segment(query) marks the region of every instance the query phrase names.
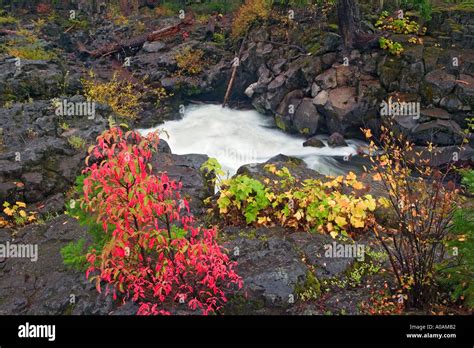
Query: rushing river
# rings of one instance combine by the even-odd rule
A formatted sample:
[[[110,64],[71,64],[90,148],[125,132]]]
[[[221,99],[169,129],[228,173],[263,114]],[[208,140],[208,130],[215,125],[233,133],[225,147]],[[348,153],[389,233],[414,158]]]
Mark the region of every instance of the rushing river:
[[[154,128],[138,130],[143,134],[160,129],[162,138],[166,140],[175,154],[189,154],[193,153],[204,154],[218,159],[222,166],[230,175],[234,174],[241,165],[245,164],[263,162],[276,155],[283,154],[303,159],[309,167],[327,175],[341,174],[353,168],[350,162],[345,162],[341,159],[356,154],[356,148],[364,143],[356,140],[347,140],[348,146],[344,147],[333,148],[326,146],[322,148],[303,147],[304,137],[295,136],[283,132],[274,126],[272,118],[251,110],[234,110],[215,105],[193,105],[187,106],[183,118],[179,120],[169,121]],[[317,136],[326,144],[327,137]]]

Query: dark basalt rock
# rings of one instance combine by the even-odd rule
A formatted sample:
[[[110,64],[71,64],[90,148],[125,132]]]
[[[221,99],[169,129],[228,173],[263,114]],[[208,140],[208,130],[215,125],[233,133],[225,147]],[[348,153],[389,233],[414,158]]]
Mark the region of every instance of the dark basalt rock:
[[[203,163],[208,159],[207,155],[196,154],[182,155],[175,155],[170,153],[158,152],[153,155],[151,162],[154,174],[166,173],[170,179],[182,183],[181,195],[189,201],[191,212],[195,215],[199,215],[203,207],[202,200],[214,194],[214,188],[211,183],[200,170]]]
[[[247,164],[240,167],[237,171],[237,175],[241,174],[246,175],[255,179],[262,181],[267,178],[274,180],[280,179],[276,175],[272,174],[267,170],[265,169],[265,165],[270,164],[275,164],[278,168],[287,167],[295,178],[296,178],[300,181],[311,178],[324,178],[324,176],[316,171],[307,167],[306,163],[301,159],[280,154],[273,157],[264,163]]]
[[[27,226],[19,230],[13,242],[8,230],[3,229],[0,235],[1,243],[38,244],[38,260],[33,263],[30,259],[12,258],[0,260],[0,276],[2,283],[0,290],[0,314],[60,315],[65,314],[88,315],[97,314],[106,315],[113,309],[112,297],[105,298],[96,291],[94,285],[85,279],[85,273],[67,270],[63,263],[60,250],[66,243],[87,236],[85,228],[80,226],[74,218],[63,215],[46,224],[40,225],[36,224]],[[70,303],[73,294],[75,303]]]
[[[347,146],[347,144],[342,135],[336,132],[331,135],[328,140],[328,145],[331,147],[343,147]]]
[[[237,271],[242,277],[244,286],[238,293],[246,293],[245,305],[237,310],[230,307],[230,314],[262,313],[283,314],[291,311],[298,299],[298,287],[305,283],[309,273],[314,269],[317,280],[342,278],[354,262],[354,258],[337,258],[325,256],[325,246],[335,242],[330,236],[303,232],[297,232],[279,227],[265,228],[235,228],[229,227],[224,230],[224,237],[230,239],[225,245],[229,252],[232,259],[238,262]],[[343,243],[353,243],[350,239]]]
[[[27,104],[15,104],[10,108],[0,108],[0,119],[2,126],[2,140],[4,144],[3,150],[0,154],[0,201],[17,199],[32,203],[41,201],[50,195],[65,192],[74,182],[76,176],[80,173],[86,153],[85,149],[75,149],[69,144],[68,139],[73,136],[83,139],[86,145],[93,142],[98,135],[105,129],[107,123],[106,118],[111,112],[98,105],[94,120],[89,119],[85,116],[57,116],[49,101],[40,101]],[[70,97],[69,101],[82,101],[84,97]],[[67,123],[69,127],[67,131],[60,128],[62,122]]]
[[[456,85],[456,78],[455,76],[444,71],[439,69],[429,72],[426,76],[421,91],[422,94],[425,99],[430,100],[437,102],[442,98],[440,97],[447,95],[451,93]]]
[[[315,106],[312,102],[312,98],[304,98],[301,102],[296,109],[293,120],[293,124],[297,131],[302,134],[308,135],[312,135],[316,133],[318,129],[318,124],[320,116]]]
[[[312,137],[304,142],[303,145],[305,147],[313,147],[320,148],[325,147],[324,143],[320,140],[314,137]]]

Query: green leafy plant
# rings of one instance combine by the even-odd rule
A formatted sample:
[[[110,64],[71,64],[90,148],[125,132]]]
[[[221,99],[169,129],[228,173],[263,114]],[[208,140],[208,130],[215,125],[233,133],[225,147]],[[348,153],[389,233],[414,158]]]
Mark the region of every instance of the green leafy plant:
[[[377,28],[382,30],[389,31],[399,34],[424,34],[427,28],[423,27],[420,32],[420,25],[416,21],[412,21],[409,17],[396,18],[389,16],[388,12],[383,11],[375,24]]]
[[[214,33],[213,36],[213,42],[217,45],[221,46],[225,44],[225,35],[222,33]]]
[[[18,20],[12,16],[6,13],[5,11],[1,10],[0,11],[0,25],[15,24],[19,21]]]
[[[393,55],[399,56],[404,50],[404,49],[402,44],[383,37],[382,36],[379,40],[380,47],[385,50],[387,50]]]
[[[31,60],[51,60],[57,57],[55,53],[51,51],[47,51],[42,47],[37,44],[31,44],[27,45],[18,47],[7,47],[7,52],[8,54],[17,58],[21,58]]]
[[[471,198],[466,200],[463,208],[456,210],[454,217],[454,222],[452,230],[452,234],[447,242],[447,248],[449,255],[448,259],[438,266],[438,282],[449,291],[452,300],[457,301],[463,301],[470,309],[474,308],[474,270],[474,199]],[[470,195],[474,194],[474,170],[463,171],[463,183]]]
[[[104,233],[104,225],[98,224],[94,216],[87,212],[80,203],[83,193],[84,181],[87,175],[81,175],[76,178],[73,190],[69,195],[69,198],[66,203],[66,214],[77,220],[80,225],[88,227],[88,233],[91,237],[90,243],[86,243],[85,239],[82,238],[77,241],[71,242],[61,249],[64,264],[71,268],[79,270],[85,270],[88,265],[86,261],[86,254],[94,250],[100,253],[105,243],[110,239],[109,234]],[[100,192],[97,190],[91,193],[91,197],[96,195]],[[112,229],[112,225],[108,225],[108,230]]]
[[[269,164],[264,167],[269,175],[276,176],[276,181],[266,177],[261,181],[242,174],[229,179],[217,179],[220,187],[219,196],[211,209],[222,217],[224,222],[237,225],[242,223],[269,226],[277,224],[286,227],[311,231],[327,232],[335,237],[340,233],[344,234],[365,229],[373,222],[372,212],[376,209],[376,200],[370,195],[358,194],[354,191],[363,191],[365,187],[352,172],[345,176],[334,178],[328,177],[326,181],[315,179],[309,179],[300,181],[294,177],[287,167],[277,168],[274,164]],[[216,160],[212,159],[210,163],[205,164],[202,168],[211,169],[218,173],[221,169]],[[353,193],[349,194],[343,193],[343,189],[352,189]]]
[[[85,149],[86,145],[86,140],[78,136],[73,136],[75,135],[68,137],[68,142],[73,148],[77,150],[81,150]]]
[[[433,9],[432,6],[432,1],[428,0],[402,0],[402,6],[406,7],[409,6],[413,7],[413,8],[419,12],[422,17],[426,20],[430,20]]]
[[[86,241],[83,237],[77,241],[69,243],[60,250],[64,263],[68,268],[77,270],[82,271],[86,271],[88,266],[86,256]]]

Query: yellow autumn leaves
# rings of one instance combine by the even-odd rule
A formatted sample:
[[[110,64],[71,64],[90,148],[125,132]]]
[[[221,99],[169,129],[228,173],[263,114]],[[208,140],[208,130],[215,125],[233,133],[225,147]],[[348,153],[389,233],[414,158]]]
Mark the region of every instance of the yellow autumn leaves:
[[[136,119],[142,110],[142,99],[147,94],[156,98],[156,104],[159,104],[159,101],[169,96],[163,88],[151,88],[145,82],[145,78],[138,79],[134,77],[127,80],[114,73],[110,80],[105,82],[99,80],[93,71],[89,71],[88,77],[81,80],[83,87],[85,97],[90,101],[108,105],[118,116],[131,119]],[[133,81],[139,79],[138,83]]]
[[[7,216],[8,220],[0,216],[0,228],[6,227],[21,226],[26,225],[24,224],[30,223],[36,220],[36,213],[32,212],[28,213],[26,211],[26,204],[23,202],[17,202],[13,205],[7,202],[3,202],[3,208],[4,206],[3,213]]]
[[[373,213],[377,206],[377,201],[369,194],[364,195],[365,185],[357,179],[356,173],[350,172],[345,176],[327,177],[327,181],[319,179],[309,179],[301,181],[294,177],[287,167],[278,168],[273,164],[268,164],[263,168],[273,176],[261,178],[261,181],[240,175],[229,180],[226,185],[221,191],[217,202],[220,214],[227,222],[236,223],[243,222],[244,217],[247,224],[254,224],[264,226],[272,226],[277,225],[294,229],[324,233],[328,233],[335,237],[340,233],[344,234],[369,227],[374,220]]]
[[[264,21],[268,19],[270,15],[271,5],[271,1],[267,0],[253,0],[251,1],[247,0],[239,9],[233,21],[231,34],[232,38],[236,39],[245,35],[252,25],[253,24],[258,21]]]

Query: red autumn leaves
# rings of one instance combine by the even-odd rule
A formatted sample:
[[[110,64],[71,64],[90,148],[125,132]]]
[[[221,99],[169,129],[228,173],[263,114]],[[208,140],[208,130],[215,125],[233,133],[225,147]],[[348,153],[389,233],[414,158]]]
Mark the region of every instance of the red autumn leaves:
[[[133,131],[124,132],[116,126],[97,138],[97,145],[90,148],[86,163],[93,161],[84,171],[87,176],[84,182],[84,196],[81,203],[85,210],[97,217],[97,222],[102,224],[107,240],[102,250],[93,250],[87,257],[90,266],[86,273],[88,277],[95,280],[97,289],[101,292],[101,285],[105,284],[107,292],[111,291],[115,299],[119,293],[123,300],[132,300],[139,305],[138,314],[168,314],[180,309],[198,310],[205,315],[220,310],[227,300],[225,291],[232,287],[240,288],[243,282],[234,270],[237,263],[231,261],[216,241],[216,229],[195,228],[187,201],[179,193],[181,185],[169,179],[166,174],[153,174],[150,162],[153,153],[157,148],[159,140],[156,132],[144,137]]]

